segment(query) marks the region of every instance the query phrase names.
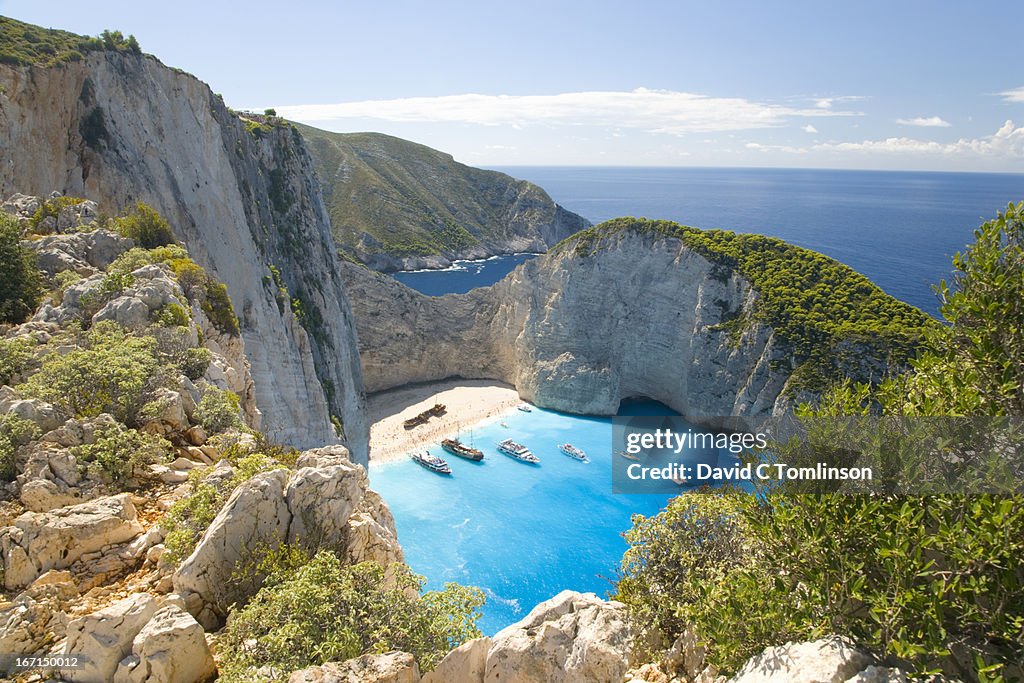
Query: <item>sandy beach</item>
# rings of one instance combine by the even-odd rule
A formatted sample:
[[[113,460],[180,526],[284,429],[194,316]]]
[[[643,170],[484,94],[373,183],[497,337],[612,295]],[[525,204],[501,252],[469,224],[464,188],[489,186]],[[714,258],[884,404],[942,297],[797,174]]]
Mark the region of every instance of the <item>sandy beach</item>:
[[[505,414],[522,401],[513,387],[493,380],[470,380],[454,379],[399,388],[368,395],[368,409],[371,421],[370,436],[370,458],[372,462],[383,462],[400,458],[413,450],[439,444],[445,438],[451,437],[462,431]],[[403,421],[424,411],[437,403],[445,404],[447,412],[439,417],[432,417],[427,423],[410,430],[404,428]]]

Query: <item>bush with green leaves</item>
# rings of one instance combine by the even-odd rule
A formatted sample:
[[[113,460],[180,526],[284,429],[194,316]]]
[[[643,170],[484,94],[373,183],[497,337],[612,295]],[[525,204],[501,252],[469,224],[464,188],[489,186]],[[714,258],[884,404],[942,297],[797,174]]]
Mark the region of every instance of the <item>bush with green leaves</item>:
[[[17,474],[15,458],[16,452],[19,447],[40,436],[42,430],[34,423],[10,414],[0,415],[0,481],[8,482],[13,480]]]
[[[405,565],[391,565],[388,570],[372,561],[347,567],[332,551],[321,550],[310,560],[294,569],[295,561],[286,563],[285,571],[270,573],[261,589],[246,606],[233,613],[219,641],[221,679],[227,682],[261,680],[285,681],[292,670],[333,661],[341,661],[369,653],[382,653],[397,649],[413,654],[422,670],[431,670],[449,650],[481,634],[476,625],[485,598],[481,590],[450,583],[442,590],[418,595],[425,580],[411,573]]]
[[[212,522],[221,508],[227,497],[213,485],[202,481],[202,477],[209,472],[205,470],[194,470],[190,475],[190,492],[175,502],[161,521],[161,527],[167,532],[164,541],[165,549],[165,560],[177,565],[191,554],[202,535]]]
[[[21,244],[21,230],[16,219],[4,212],[0,212],[0,323],[21,323],[35,311],[43,292],[43,278],[38,268],[35,252]]]
[[[120,234],[134,240],[141,248],[150,249],[176,243],[169,224],[155,209],[141,201],[136,203],[132,212],[115,220],[115,228]]]
[[[32,338],[22,338],[0,339],[0,385],[9,384],[29,369],[33,361],[36,343]]]
[[[196,407],[194,419],[210,435],[242,427],[243,423],[240,416],[240,400],[236,394],[228,390],[223,390],[211,385],[206,385],[203,390],[202,396]]]
[[[168,382],[168,368],[157,355],[157,343],[154,337],[135,335],[112,321],[102,321],[78,336],[78,349],[65,353],[52,351],[42,358],[40,369],[16,389],[23,395],[47,401],[68,415],[75,417],[94,417],[102,413],[110,413],[122,423],[135,424],[140,410],[154,390]]]
[[[165,460],[171,451],[171,444],[163,438],[116,425],[97,431],[93,443],[72,447],[70,451],[82,466],[109,479],[110,483],[120,487],[128,485],[139,475],[143,473],[146,466]]]

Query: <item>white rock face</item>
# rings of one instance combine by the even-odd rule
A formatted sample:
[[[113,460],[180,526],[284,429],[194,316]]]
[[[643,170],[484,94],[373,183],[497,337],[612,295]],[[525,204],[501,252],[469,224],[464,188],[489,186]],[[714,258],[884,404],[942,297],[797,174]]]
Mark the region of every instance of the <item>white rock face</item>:
[[[842,683],[853,677],[873,664],[872,659],[844,639],[835,636],[811,642],[789,643],[781,646],[766,648],[761,654],[751,658],[737,674],[731,679],[729,683]]]
[[[106,548],[129,541],[142,533],[143,529],[136,516],[136,511],[129,494],[124,493],[44,513],[26,512],[16,519],[13,525],[0,530],[0,551],[4,555],[5,587],[12,589],[26,585],[47,570],[68,568],[85,555],[102,551]]]
[[[176,605],[170,604],[158,610],[133,640],[131,654],[120,662],[114,676],[114,683],[195,683],[208,680],[214,675],[216,668],[202,628],[192,616]]]
[[[419,669],[412,655],[404,652],[392,652],[379,655],[365,655],[339,663],[329,663],[293,672],[289,678],[289,683],[417,683],[421,680]],[[456,683],[459,679],[450,679],[452,683]]]
[[[468,683],[481,683],[485,678],[488,652],[492,642],[489,637],[482,637],[464,643],[444,657],[434,670],[425,674],[422,679],[423,683],[447,683],[451,681],[464,681]]]
[[[551,599],[539,604],[522,620],[502,630],[492,638],[482,638],[467,642],[447,655],[432,672],[423,677],[424,683],[455,681],[462,683],[546,683],[553,680],[562,683],[621,683],[629,667],[629,656],[632,640],[625,618],[625,606],[621,603],[602,600],[593,594],[564,591]]]
[[[365,469],[349,462],[342,446],[306,452],[299,458],[300,469],[290,474],[283,469],[257,475],[237,488],[207,530],[193,552],[180,566],[174,576],[174,590],[186,596],[197,595],[199,600],[190,602],[190,610],[206,628],[213,628],[226,614],[231,604],[254,593],[258,585],[243,585],[232,578],[239,566],[252,559],[253,551],[261,547],[274,547],[283,542],[300,545],[310,550],[320,547],[333,548],[346,558],[374,559],[384,564],[403,561],[403,556],[395,534],[393,518],[378,495],[369,490]]]
[[[366,387],[370,391],[454,376],[496,379],[513,384],[524,398],[544,407],[586,414],[614,414],[623,398],[642,396],[660,400],[687,417],[771,414],[792,370],[770,327],[750,324],[735,342],[721,325],[752,307],[757,296],[744,277],[716,266],[674,238],[659,238],[627,231],[604,239],[598,253],[582,256],[567,248],[529,261],[494,286],[466,294],[429,298],[365,269],[345,264],[344,274],[356,316]]]
[[[63,678],[74,683],[108,683],[112,681],[120,661],[129,655],[135,637],[149,621],[157,611],[157,600],[146,594],[136,594],[93,613],[73,620],[68,625],[66,642],[63,652],[68,655],[81,655],[85,660],[85,665],[77,669],[69,669],[63,672]]]
[[[195,260],[225,282],[240,322],[265,430],[280,441],[308,447],[338,442],[330,419],[332,412],[342,420],[346,438],[356,460],[366,462],[368,442],[361,374],[351,313],[338,272],[338,261],[310,159],[298,135],[285,125],[257,138],[200,80],[165,67],[152,57],[92,52],[82,60],[53,69],[0,65],[0,89],[4,94],[0,117],[0,196],[21,192],[43,195],[57,188],[68,196],[85,196],[114,212],[141,199],[166,217]],[[278,267],[293,297],[302,297],[312,333],[302,328],[287,303],[279,307],[268,264]],[[102,117],[106,133],[86,141],[80,133],[81,121],[90,115]]]

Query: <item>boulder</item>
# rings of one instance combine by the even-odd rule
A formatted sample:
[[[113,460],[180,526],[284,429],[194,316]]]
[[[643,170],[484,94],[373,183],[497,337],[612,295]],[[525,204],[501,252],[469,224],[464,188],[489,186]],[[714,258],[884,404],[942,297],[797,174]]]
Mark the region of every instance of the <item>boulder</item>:
[[[206,531],[193,553],[181,565],[174,576],[174,588],[178,593],[198,595],[203,608],[194,614],[207,629],[213,628],[226,615],[228,606],[252,595],[259,588],[259,576],[250,585],[232,579],[241,565],[253,559],[253,550],[262,547],[274,548],[284,541],[314,551],[320,548],[332,548],[343,557],[376,559],[384,564],[402,560],[402,555],[395,536],[393,519],[380,497],[369,491],[365,469],[349,462],[343,449],[320,449],[300,455],[299,462],[305,465],[291,473],[283,469],[259,474],[238,487]],[[230,467],[215,469],[211,476],[233,473]]]
[[[133,639],[129,656],[121,660],[114,675],[114,683],[195,683],[211,679],[217,670],[201,625],[178,605],[168,604],[157,611]]]
[[[551,599],[539,604],[523,619],[496,634],[488,652],[484,682],[489,683],[531,683],[557,680],[566,683],[620,683],[628,670],[632,638],[626,619],[626,606],[620,603],[602,600],[593,594],[564,591]]]
[[[149,322],[149,307],[138,298],[131,296],[120,296],[109,302],[92,317],[92,323],[95,324],[105,320],[111,320],[128,329],[139,330],[145,327]]]
[[[492,642],[489,637],[482,637],[464,643],[447,654],[435,668],[434,670],[425,674],[422,679],[422,683],[447,683],[454,681],[469,683],[482,683],[486,672],[487,656]]]
[[[147,594],[138,593],[85,616],[74,619],[68,624],[66,641],[63,651],[64,655],[80,655],[85,663],[79,668],[62,671],[63,678],[73,683],[109,683],[114,677],[120,662],[131,653],[136,635],[140,633],[157,611],[157,601]]]
[[[136,516],[136,511],[129,494],[125,493],[43,513],[27,512],[18,517],[12,526],[0,529],[0,551],[3,555],[5,585],[9,590],[26,585],[47,570],[68,568],[86,554],[98,552],[107,547],[126,542],[141,534],[143,530]]]
[[[838,636],[831,636],[811,642],[790,642],[780,646],[766,648],[762,653],[751,658],[732,679],[729,683],[843,683],[874,663],[871,657],[858,649],[848,641]]]
[[[396,651],[377,655],[365,655],[339,663],[329,663],[293,672],[289,678],[289,683],[417,683],[421,680],[419,669],[412,654]],[[453,683],[457,682],[461,683],[461,679],[449,679]]]
[[[275,547],[287,538],[292,516],[285,501],[285,490],[289,476],[285,470],[277,470],[257,475],[237,488],[215,518],[190,556],[184,560],[174,576],[174,588],[177,593],[199,595],[205,608],[200,614],[192,613],[208,628],[213,628],[225,616],[230,605],[243,599],[256,589],[252,586],[243,586],[231,579],[239,566],[252,558],[252,551],[262,546]]]
[[[37,425],[42,432],[47,432],[56,428],[61,425],[62,421],[51,404],[39,399],[23,399],[8,402],[3,412],[31,422]]]

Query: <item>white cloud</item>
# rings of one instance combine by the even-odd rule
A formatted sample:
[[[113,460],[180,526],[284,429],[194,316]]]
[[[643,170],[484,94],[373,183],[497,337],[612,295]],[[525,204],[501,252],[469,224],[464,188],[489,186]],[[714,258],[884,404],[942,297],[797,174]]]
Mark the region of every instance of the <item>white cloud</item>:
[[[383,120],[393,122],[434,122],[521,126],[533,124],[610,126],[677,135],[699,132],[715,132],[769,128],[784,125],[789,119],[830,116],[855,116],[857,112],[802,108],[757,102],[741,98],[712,97],[691,93],[640,88],[632,91],[599,91],[520,96],[469,94],[275,107],[279,114],[294,120],[320,122],[357,118]]]
[[[950,127],[951,124],[938,116],[933,116],[929,117],[918,117],[909,119],[899,118],[896,122],[902,125],[907,125],[921,127]]]
[[[808,124],[804,126],[803,125],[802,130],[810,134],[814,134],[818,133],[818,129],[811,124]]]
[[[1024,86],[1001,92],[1000,94],[1006,102],[1013,103],[1024,103]]]
[[[753,142],[749,142],[744,145],[748,149],[761,152],[783,152],[793,154],[805,154],[809,151],[803,147],[797,147],[785,145],[764,144]]]
[[[815,107],[819,109],[831,110],[836,103],[859,101],[867,98],[865,96],[857,95],[848,95],[846,96],[828,97],[815,99]]]
[[[815,145],[814,150],[849,152],[874,152],[890,154],[937,155],[952,155],[1019,158],[1024,158],[1024,127],[1016,127],[1013,121],[1007,120],[993,135],[981,138],[967,139],[962,138],[953,143],[942,143],[903,137],[894,137],[881,140],[868,140],[860,142],[826,143]]]

